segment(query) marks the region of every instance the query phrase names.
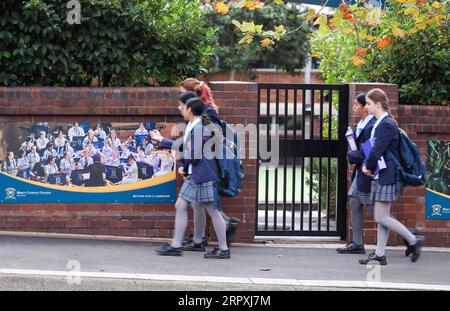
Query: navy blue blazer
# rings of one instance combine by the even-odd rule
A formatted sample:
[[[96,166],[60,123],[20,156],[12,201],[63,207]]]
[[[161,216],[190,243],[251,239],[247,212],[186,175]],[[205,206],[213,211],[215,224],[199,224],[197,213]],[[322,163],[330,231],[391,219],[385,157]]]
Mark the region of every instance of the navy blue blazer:
[[[357,184],[357,188],[359,192],[365,193],[369,193],[371,189],[371,185],[372,177],[365,175],[362,171],[362,165],[365,159],[365,155],[362,149],[362,144],[368,140],[371,136],[371,132],[376,121],[374,116],[366,125],[364,129],[358,137],[357,136],[356,142],[358,150],[354,151],[349,151],[347,155],[350,164],[356,164],[352,174],[352,182],[357,174],[358,174]]]
[[[220,122],[222,119],[219,115],[212,107],[208,106],[207,105],[204,109],[204,115],[212,122],[216,124]]]
[[[378,181],[380,185],[387,185],[396,183],[397,179],[397,166],[395,160],[386,152],[389,150],[399,159],[399,131],[397,126],[391,117],[389,116],[383,119],[376,129],[374,135],[375,141],[372,149],[369,155],[365,160],[364,166],[370,171],[374,172],[379,158],[383,156],[385,160],[387,168],[380,171]]]
[[[192,165],[192,171],[191,180],[195,183],[204,183],[210,181],[218,181],[218,167],[214,156],[214,152],[208,153],[204,153],[203,147],[208,140],[212,138],[212,135],[209,130],[200,123],[198,123],[192,130],[185,149],[183,142],[183,136],[175,141],[165,138],[161,141],[160,146],[165,149],[172,149],[181,152],[183,155],[179,161],[180,166],[184,167],[185,172],[187,172],[189,165]],[[199,137],[203,137],[201,143],[196,143],[195,138]]]

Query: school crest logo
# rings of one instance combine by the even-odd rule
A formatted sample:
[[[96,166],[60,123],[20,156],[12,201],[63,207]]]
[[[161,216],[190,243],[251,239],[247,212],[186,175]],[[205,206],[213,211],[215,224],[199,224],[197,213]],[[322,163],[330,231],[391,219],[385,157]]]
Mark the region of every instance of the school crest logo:
[[[16,198],[15,199],[16,189],[14,188],[7,188],[6,190],[5,188],[6,196],[6,200],[15,200]]]
[[[442,216],[442,206],[438,204],[436,204],[432,206],[432,216]]]

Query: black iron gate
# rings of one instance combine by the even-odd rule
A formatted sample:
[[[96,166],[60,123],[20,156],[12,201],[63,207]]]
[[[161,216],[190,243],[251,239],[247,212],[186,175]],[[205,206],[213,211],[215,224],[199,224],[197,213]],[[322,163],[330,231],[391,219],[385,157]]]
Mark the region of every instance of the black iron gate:
[[[347,177],[346,143],[345,134],[348,124],[348,104],[349,96],[348,85],[342,84],[335,85],[325,84],[263,84],[258,86],[258,160],[257,181],[256,236],[338,236],[345,240],[346,226]],[[276,151],[278,146],[278,156]]]

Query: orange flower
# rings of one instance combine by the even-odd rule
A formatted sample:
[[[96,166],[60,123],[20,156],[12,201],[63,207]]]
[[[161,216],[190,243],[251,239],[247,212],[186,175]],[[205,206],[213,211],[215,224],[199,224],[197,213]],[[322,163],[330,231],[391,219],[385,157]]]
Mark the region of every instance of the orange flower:
[[[332,19],[327,20],[327,24],[330,29],[332,30],[336,30],[337,28],[333,23],[337,20],[334,18],[330,18]]]
[[[247,9],[251,11],[257,9],[261,8],[265,5],[259,0],[249,0],[251,1],[246,1],[245,6]]]
[[[262,47],[266,47],[275,43],[274,41],[269,38],[266,38],[262,40],[261,39],[260,43]]]
[[[374,27],[378,26],[378,22],[376,21],[369,21],[365,24],[368,26]]]
[[[339,6],[339,9],[344,15],[347,11],[348,13],[348,7],[345,3],[341,3]]]
[[[356,49],[355,51],[355,55],[363,57],[367,56],[367,49],[365,48],[359,48],[361,49]]]
[[[386,48],[392,41],[393,40],[389,37],[386,37],[382,39],[379,39],[376,43],[379,48],[382,49]]]
[[[214,11],[218,13],[224,15],[228,14],[229,10],[228,6],[222,1],[218,1],[214,6]]]
[[[425,4],[425,0],[416,0],[417,5],[419,8],[423,8],[424,4]]]
[[[355,56],[351,57],[351,58],[353,65],[357,66],[358,67],[366,63],[365,59],[361,58],[357,56]]]

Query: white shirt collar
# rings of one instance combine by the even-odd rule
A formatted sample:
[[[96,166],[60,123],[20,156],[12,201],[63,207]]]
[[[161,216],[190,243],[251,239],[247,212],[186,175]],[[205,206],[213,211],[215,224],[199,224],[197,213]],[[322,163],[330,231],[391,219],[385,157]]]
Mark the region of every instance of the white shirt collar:
[[[373,138],[375,133],[375,131],[378,126],[382,121],[382,120],[388,116],[389,116],[389,113],[388,112],[384,112],[380,117],[375,123],[371,133],[371,138]]]
[[[370,115],[367,115],[364,119],[360,120],[358,124],[357,123],[357,128],[361,129],[361,131],[357,131],[357,134],[358,132],[361,133],[362,131],[374,116],[369,114]],[[356,135],[358,136],[360,135]]]
[[[195,117],[194,120],[188,122],[188,123],[185,130],[184,140],[186,141],[188,137],[189,134],[196,125],[202,121],[202,117],[200,115],[199,117]]]

